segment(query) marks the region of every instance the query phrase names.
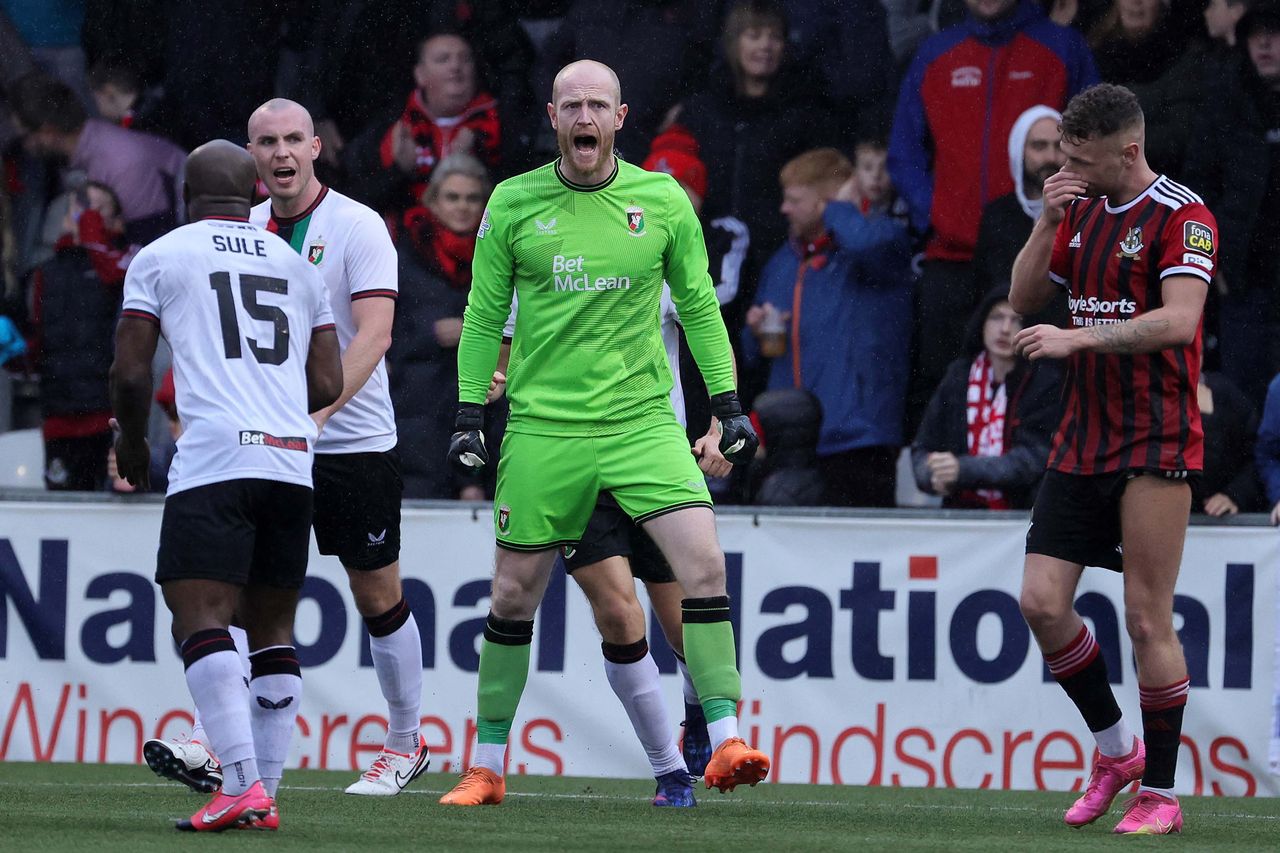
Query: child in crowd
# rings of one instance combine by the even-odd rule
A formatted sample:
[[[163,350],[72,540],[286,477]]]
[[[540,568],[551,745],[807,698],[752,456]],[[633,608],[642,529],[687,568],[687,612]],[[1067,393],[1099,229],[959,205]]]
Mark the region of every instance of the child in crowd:
[[[112,358],[114,327],[120,306],[121,289],[132,250],[124,239],[124,225],[118,200],[110,187],[92,181],[72,194],[53,258],[37,268],[33,282],[32,315],[36,361],[39,368],[46,462],[45,481],[50,490],[101,490],[107,478],[107,452],[111,442],[108,373]]]
[[[87,80],[99,117],[125,128],[155,133],[161,130],[161,100],[158,90],[148,90],[135,70],[125,65],[109,62],[99,62],[88,72]]]
[[[886,212],[894,200],[896,195],[892,186],[887,166],[887,148],[883,142],[878,140],[867,140],[857,144],[854,153],[854,201],[864,215],[873,211]]]

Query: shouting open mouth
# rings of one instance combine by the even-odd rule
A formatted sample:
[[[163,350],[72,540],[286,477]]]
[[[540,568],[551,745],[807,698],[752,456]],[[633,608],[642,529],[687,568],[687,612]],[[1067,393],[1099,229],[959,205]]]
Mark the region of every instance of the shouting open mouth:
[[[597,152],[599,145],[599,140],[594,134],[586,133],[575,133],[572,138],[573,147],[576,153],[583,156],[589,156]]]

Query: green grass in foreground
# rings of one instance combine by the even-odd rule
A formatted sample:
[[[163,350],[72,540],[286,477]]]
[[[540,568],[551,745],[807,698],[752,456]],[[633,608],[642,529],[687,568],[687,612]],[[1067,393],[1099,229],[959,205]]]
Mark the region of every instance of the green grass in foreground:
[[[342,795],[353,774],[321,771],[287,771],[281,795],[282,829],[277,833],[245,832],[199,835],[175,832],[172,823],[195,812],[204,798],[152,775],[145,766],[0,763],[0,850],[147,851],[233,849],[329,851],[438,850],[492,851],[755,850],[878,850],[1017,851],[1082,850],[1153,845],[1184,850],[1274,851],[1280,847],[1280,800],[1183,798],[1187,827],[1182,836],[1159,838],[1115,838],[1109,832],[1119,817],[1119,808],[1093,826],[1071,831],[1059,819],[1071,796],[1063,793],[999,792],[788,785],[765,785],[724,795],[700,790],[698,809],[656,809],[649,805],[652,783],[584,778],[512,777],[507,800],[499,807],[440,807],[435,800],[457,777],[426,774],[399,798],[373,799]]]

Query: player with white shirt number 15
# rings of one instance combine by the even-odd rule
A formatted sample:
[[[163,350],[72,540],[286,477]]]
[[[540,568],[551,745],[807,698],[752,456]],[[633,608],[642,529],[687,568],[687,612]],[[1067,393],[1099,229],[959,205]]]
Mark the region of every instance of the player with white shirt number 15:
[[[389,345],[397,290],[397,256],[383,221],[373,210],[319,183],[313,169],[321,144],[307,109],[292,101],[277,98],[260,106],[248,120],[248,149],[271,198],[253,208],[250,220],[283,240],[323,276],[342,351],[344,390],[336,402],[314,415],[320,433],[316,443],[314,532],[320,553],[337,556],[346,570],[355,602],[368,630],[375,673],[388,707],[388,731],[383,750],[346,793],[379,796],[394,796],[427,768],[430,759],[419,732],[422,685],[421,641],[418,626],[404,597],[399,571],[401,480],[394,415],[389,392],[384,355]]]
[[[316,428],[308,413],[330,405],[342,391],[341,361],[327,295],[317,273],[279,242],[247,222],[255,175],[251,158],[235,144],[220,139],[197,148],[187,160],[184,191],[192,221],[142,249],[128,269],[111,378],[118,469],[133,486],[146,488],[150,460],[145,435],[152,390],[151,365],[161,333],[173,349],[176,401],[185,427],[171,468],[160,533],[156,577],[173,617],[172,633],[181,646],[186,682],[227,775],[209,803],[176,828],[197,831],[280,827],[275,798],[301,698],[301,673],[292,637],[295,608],[306,573],[312,503],[312,459]],[[237,613],[247,633],[251,671],[248,679],[228,628]],[[179,772],[187,770],[178,754],[166,759]],[[148,763],[160,755],[153,747]]]

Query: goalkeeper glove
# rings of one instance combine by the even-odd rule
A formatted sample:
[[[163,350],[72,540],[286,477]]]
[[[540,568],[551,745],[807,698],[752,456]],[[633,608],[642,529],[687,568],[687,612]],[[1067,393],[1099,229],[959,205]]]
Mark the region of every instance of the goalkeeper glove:
[[[484,468],[489,461],[483,433],[484,411],[481,405],[466,403],[460,403],[455,420],[456,432],[452,435],[446,459],[447,463],[457,472],[464,475],[474,475]]]
[[[715,395],[711,399],[712,412],[718,420],[721,434],[719,445],[720,451],[728,461],[736,465],[746,464],[753,458],[759,445],[759,441],[750,420],[744,415],[736,390]]]

